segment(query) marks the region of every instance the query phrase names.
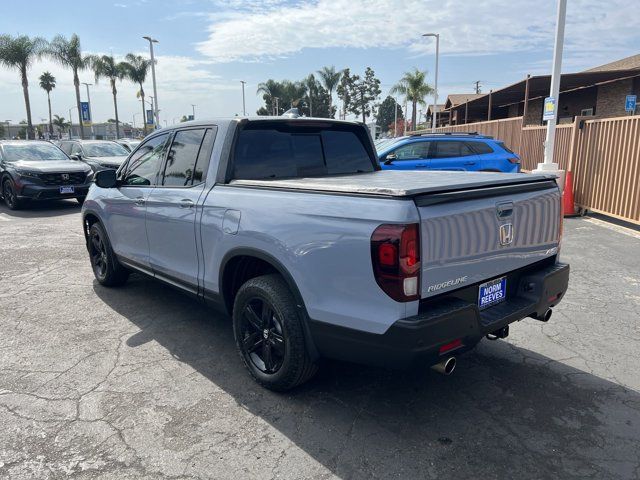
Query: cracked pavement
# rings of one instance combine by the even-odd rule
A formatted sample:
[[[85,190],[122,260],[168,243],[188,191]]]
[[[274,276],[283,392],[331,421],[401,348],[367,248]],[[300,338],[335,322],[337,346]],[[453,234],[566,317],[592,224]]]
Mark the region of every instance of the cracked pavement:
[[[229,320],[179,292],[137,274],[123,288],[107,289],[94,282],[82,236],[79,209],[75,202],[54,202],[16,213],[0,206],[0,478],[20,479],[91,478],[122,479],[348,478],[635,479],[640,477],[640,234],[593,219],[566,219],[562,257],[572,265],[571,288],[547,325],[530,319],[512,325],[507,341],[481,342],[477,349],[461,357],[455,375],[446,378],[428,370],[397,372],[327,361],[318,376],[305,386],[284,395],[263,390],[246,374],[236,353]]]

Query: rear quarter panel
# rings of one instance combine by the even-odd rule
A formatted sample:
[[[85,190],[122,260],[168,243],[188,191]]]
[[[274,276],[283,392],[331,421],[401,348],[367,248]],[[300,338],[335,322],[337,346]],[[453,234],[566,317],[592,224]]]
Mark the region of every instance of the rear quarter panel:
[[[219,274],[222,260],[228,253],[241,248],[255,249],[276,258],[287,270],[298,287],[310,317],[315,320],[374,333],[384,333],[395,320],[417,313],[418,302],[400,303],[393,300],[380,289],[373,276],[370,248],[370,238],[374,229],[382,223],[410,223],[419,221],[417,209],[413,201],[262,189],[220,185],[210,191],[202,206],[201,229],[204,269],[204,287],[208,290],[220,293]],[[222,229],[223,220],[228,209],[240,214],[239,228],[236,234],[224,233]]]

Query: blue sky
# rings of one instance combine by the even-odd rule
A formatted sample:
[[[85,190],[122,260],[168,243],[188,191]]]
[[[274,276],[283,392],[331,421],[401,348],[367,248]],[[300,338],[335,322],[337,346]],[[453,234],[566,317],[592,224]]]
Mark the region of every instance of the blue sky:
[[[3,6],[0,16],[0,33],[37,35],[49,39],[56,34],[78,34],[86,53],[112,53],[119,58],[130,52],[148,54],[147,46],[141,35],[152,35],[160,41],[156,47],[160,118],[170,124],[178,117],[191,112],[191,104],[195,104],[198,118],[234,115],[242,110],[240,79],[247,82],[247,111],[252,114],[263,103],[255,93],[257,84],[269,78],[297,80],[327,64],[360,72],[370,65],[381,80],[384,94],[408,70],[414,67],[429,71],[429,80],[433,82],[434,42],[420,37],[421,32],[441,32],[440,98],[450,93],[473,92],[473,81],[480,80],[484,92],[518,81],[526,75],[548,73],[551,63],[556,4],[555,0],[487,0],[483,1],[423,0],[318,0],[314,1],[256,0],[186,0],[48,1],[32,0]],[[577,71],[640,52],[640,31],[636,25],[637,9],[627,0],[569,0],[564,71]],[[66,117],[74,101],[71,73],[45,59],[34,64],[29,75],[33,117],[36,122],[47,116],[46,98],[36,79],[45,69],[57,76],[58,86],[52,95],[53,112]],[[0,120],[25,118],[24,104],[17,72],[0,67]],[[113,117],[112,99],[107,82],[102,81],[91,90],[93,116],[98,121]],[[118,85],[121,119],[128,121],[142,108],[135,95],[136,87],[125,81]],[[94,82],[91,72],[83,72],[80,81]],[[150,76],[144,91],[152,95]]]

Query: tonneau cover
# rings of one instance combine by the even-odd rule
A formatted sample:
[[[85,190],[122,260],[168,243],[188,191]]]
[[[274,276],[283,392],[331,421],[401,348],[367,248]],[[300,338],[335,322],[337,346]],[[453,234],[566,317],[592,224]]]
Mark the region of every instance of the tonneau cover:
[[[331,176],[302,178],[262,180],[233,180],[229,184],[240,186],[340,193],[349,194],[372,195],[400,197],[411,197],[423,194],[520,184],[555,179],[555,175],[545,174],[532,174],[477,172],[433,171],[403,171],[381,170],[376,172]]]

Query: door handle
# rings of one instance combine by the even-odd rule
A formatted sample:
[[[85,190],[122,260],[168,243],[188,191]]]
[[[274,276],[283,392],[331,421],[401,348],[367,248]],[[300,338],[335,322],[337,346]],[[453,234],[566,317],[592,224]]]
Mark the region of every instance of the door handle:
[[[145,199],[142,197],[137,197],[134,201],[135,204],[139,206],[144,206],[145,204]]]
[[[419,163],[414,166],[421,168],[427,167],[427,164],[425,163]]]
[[[463,163],[465,164],[463,165],[474,165],[477,163],[472,161],[468,161]]]
[[[193,208],[195,204],[194,203],[192,200],[188,199],[182,199],[180,202],[180,208]]]

